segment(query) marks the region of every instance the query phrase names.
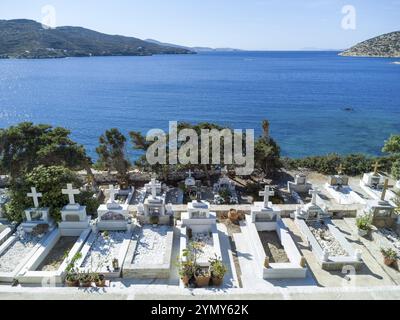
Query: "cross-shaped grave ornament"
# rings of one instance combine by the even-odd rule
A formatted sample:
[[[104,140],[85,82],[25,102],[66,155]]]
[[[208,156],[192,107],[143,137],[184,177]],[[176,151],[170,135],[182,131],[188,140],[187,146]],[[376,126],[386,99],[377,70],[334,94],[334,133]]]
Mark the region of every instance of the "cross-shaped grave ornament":
[[[269,186],[265,186],[264,191],[260,191],[259,194],[259,195],[264,197],[264,208],[268,208],[269,200],[269,196],[273,196],[274,195],[274,191],[270,190],[270,188]]]
[[[31,193],[27,193],[27,196],[33,198],[34,206],[36,208],[40,207],[39,206],[39,202],[38,200],[41,196],[42,198],[42,193],[38,193],[35,187],[31,187]]]
[[[67,184],[67,189],[62,189],[62,194],[64,194],[68,195],[69,200],[69,204],[72,205],[76,205],[74,196],[80,194],[80,193],[79,189],[73,189],[73,188],[72,184]]]

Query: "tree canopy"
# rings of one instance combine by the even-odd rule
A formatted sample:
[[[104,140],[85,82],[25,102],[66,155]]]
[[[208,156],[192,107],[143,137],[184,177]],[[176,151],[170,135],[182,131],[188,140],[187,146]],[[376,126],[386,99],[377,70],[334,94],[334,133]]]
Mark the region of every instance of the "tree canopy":
[[[24,122],[6,129],[0,129],[0,171],[9,175],[13,179],[33,170],[36,166],[43,165],[47,166],[60,165],[72,169],[88,169],[92,161],[87,156],[83,146],[76,143],[69,137],[70,131],[64,128],[58,127],[53,128],[52,126],[43,124],[36,125],[30,122]]]

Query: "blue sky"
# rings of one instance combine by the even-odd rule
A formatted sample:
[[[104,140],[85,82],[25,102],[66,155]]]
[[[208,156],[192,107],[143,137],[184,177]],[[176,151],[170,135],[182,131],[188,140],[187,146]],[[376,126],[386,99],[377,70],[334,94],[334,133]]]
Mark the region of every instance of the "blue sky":
[[[133,36],[144,39],[151,38],[166,42],[194,46],[229,47],[258,50],[294,50],[306,48],[342,49],[379,34],[400,30],[400,0],[279,0],[102,0],[0,0],[0,19],[27,18],[42,21],[43,15],[41,10],[44,5],[53,5],[56,11],[56,22],[58,26],[67,25],[81,26],[106,33]],[[352,5],[356,11],[356,29],[342,29],[341,23],[344,16],[342,9],[344,5]]]

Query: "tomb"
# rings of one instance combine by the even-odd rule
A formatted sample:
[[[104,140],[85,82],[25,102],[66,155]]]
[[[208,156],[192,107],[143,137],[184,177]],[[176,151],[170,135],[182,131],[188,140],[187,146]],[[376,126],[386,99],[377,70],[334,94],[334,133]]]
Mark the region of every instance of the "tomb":
[[[75,202],[74,196],[81,192],[77,189],[73,189],[72,184],[68,184],[66,189],[62,189],[62,193],[68,196],[69,202],[61,211],[62,220],[59,224],[59,228],[54,231],[46,240],[43,245],[37,250],[17,276],[19,282],[28,284],[41,283],[48,281],[47,285],[57,285],[63,283],[66,273],[67,266],[72,259],[82,248],[91,231],[90,226],[90,216],[86,216],[86,207],[82,206]],[[67,256],[64,255],[68,252]]]
[[[218,182],[214,184],[213,188],[214,196],[214,203],[217,204],[222,204],[226,203],[233,204],[237,204],[239,203],[238,198],[236,191],[236,187],[234,182],[228,177],[228,171],[226,167],[224,167],[221,171],[222,176],[219,178]],[[222,193],[226,193],[226,197],[221,196]]]
[[[105,205],[101,205],[98,210],[98,216],[96,220],[92,221],[91,226],[91,231],[80,252],[82,257],[76,262],[79,272],[94,272],[103,274],[107,279],[112,278],[120,278],[122,269],[133,233],[134,226],[126,203],[120,204],[115,199],[115,195],[119,192],[110,184],[109,191],[110,195],[109,199]]]
[[[173,214],[172,204],[165,205],[165,199],[157,194],[158,184],[154,178],[150,183],[150,196],[146,198],[144,204],[138,204],[137,220],[140,225],[135,227],[133,239],[130,244],[123,268],[123,278],[138,278],[167,279],[170,275],[173,240],[173,227],[171,226]]]
[[[384,176],[378,172],[379,164],[376,162],[374,166],[374,171],[369,173],[365,173],[360,183],[361,188],[373,199],[378,200],[382,198],[382,193],[384,193],[384,197],[383,199],[389,201],[394,206],[393,200],[396,196],[396,193],[388,189],[389,185],[388,184],[388,179]]]
[[[341,270],[345,266],[352,266],[358,270],[362,265],[361,252],[354,249],[337,227],[333,224],[327,211],[318,205],[316,199],[318,192],[317,190],[311,190],[312,198],[312,202],[302,207],[298,207],[295,213],[295,221],[302,234],[306,239],[312,251],[318,262],[324,270]]]
[[[305,266],[305,261],[292,238],[290,233],[280,216],[280,210],[274,207],[269,200],[269,196],[273,195],[268,186],[266,186],[264,191],[259,194],[265,197],[263,202],[255,202],[251,209],[251,214],[246,216],[246,226],[242,228],[250,244],[257,267],[257,275],[264,279],[304,278],[306,277],[307,270]]]
[[[172,255],[173,239],[173,227],[166,225],[153,225],[147,224],[135,228],[133,239],[129,247],[123,267],[123,278],[161,279],[168,279],[170,275]]]
[[[208,267],[210,264],[209,259],[213,258],[216,256],[220,258],[222,257],[221,253],[220,242],[216,222],[216,212],[209,212],[210,203],[200,200],[202,192],[198,191],[197,194],[197,199],[189,203],[187,211],[181,214],[180,233],[180,250],[181,252],[180,257],[184,261],[183,250],[187,248],[190,243],[194,242],[199,243],[201,250],[197,262],[200,267]]]
[[[37,250],[46,247],[47,242],[58,232],[55,228],[54,221],[49,215],[49,208],[40,208],[38,199],[43,195],[37,192],[35,188],[31,188],[31,193],[28,193],[27,196],[33,198],[34,208],[32,208],[25,210],[26,221],[19,226],[14,233],[9,236],[0,247],[0,282],[11,282],[18,277],[19,274]]]
[[[54,219],[50,217],[49,208],[40,208],[38,199],[43,195],[37,192],[35,187],[31,187],[31,193],[28,193],[27,196],[32,198],[34,203],[34,207],[25,210],[26,219],[21,225],[25,232],[29,233],[33,231],[32,230],[40,225],[47,225],[49,232],[55,228],[55,224]]]
[[[96,228],[99,230],[128,230],[131,226],[132,222],[132,218],[129,212],[129,202],[133,194],[133,190],[128,194],[126,199],[124,199],[121,203],[116,200],[116,195],[119,195],[120,190],[115,189],[113,185],[109,185],[109,199],[106,204],[101,204],[97,210],[98,216],[95,222]]]
[[[155,179],[152,179],[149,185],[151,194],[145,199],[144,203],[137,206],[137,219],[140,224],[170,224],[173,213],[171,204],[165,205],[165,198],[157,194],[159,185]]]
[[[189,188],[194,187],[196,185],[196,181],[194,177],[192,177],[192,171],[190,170],[187,172],[188,176],[185,180],[185,182],[184,182],[186,187]]]
[[[384,200],[368,200],[364,210],[364,214],[371,216],[372,220],[372,224],[378,228],[396,228],[398,223],[398,216],[395,211],[395,207],[391,205],[388,201]]]
[[[288,181],[287,186],[289,193],[291,194],[294,192],[300,194],[307,194],[312,187],[312,184],[307,181],[307,178],[305,174],[301,173],[300,174],[296,174],[294,183],[293,181]]]
[[[61,216],[62,220],[59,224],[59,228],[61,229],[63,236],[79,236],[82,232],[90,227],[90,223],[91,217],[86,215],[86,206],[82,206],[75,202],[74,195],[80,194],[80,191],[72,188],[72,184],[68,184],[67,189],[63,189],[61,193],[68,195],[69,202],[61,211]]]
[[[365,200],[355,192],[352,189],[349,185],[349,177],[342,174],[343,167],[341,165],[338,169],[338,174],[329,176],[329,181],[325,184],[325,188],[328,192],[335,200],[338,204],[347,205],[357,203],[365,203]]]

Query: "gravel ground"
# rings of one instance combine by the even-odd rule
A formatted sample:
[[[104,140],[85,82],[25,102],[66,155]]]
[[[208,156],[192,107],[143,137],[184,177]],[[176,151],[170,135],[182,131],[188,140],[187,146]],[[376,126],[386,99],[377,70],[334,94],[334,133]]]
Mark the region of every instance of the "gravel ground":
[[[159,226],[155,228],[154,227],[146,225],[142,227],[137,246],[133,260],[133,264],[137,265],[146,264],[144,265],[153,264],[161,264],[163,263],[167,245],[167,235],[168,231],[172,231],[172,228],[168,226]]]
[[[306,222],[310,230],[315,237],[319,244],[321,245],[322,249],[325,249],[329,251],[331,256],[348,256],[348,253],[342,248],[340,244],[331,233],[326,225],[320,222]]]
[[[276,232],[274,231],[264,231],[262,232],[258,232],[260,238],[264,248],[264,250],[266,254],[269,258],[271,263],[286,263],[290,262],[283,247],[280,242],[279,238]]]
[[[64,260],[65,253],[69,251],[74,245],[79,237],[61,237],[37,269],[37,271],[57,271],[60,266]]]

